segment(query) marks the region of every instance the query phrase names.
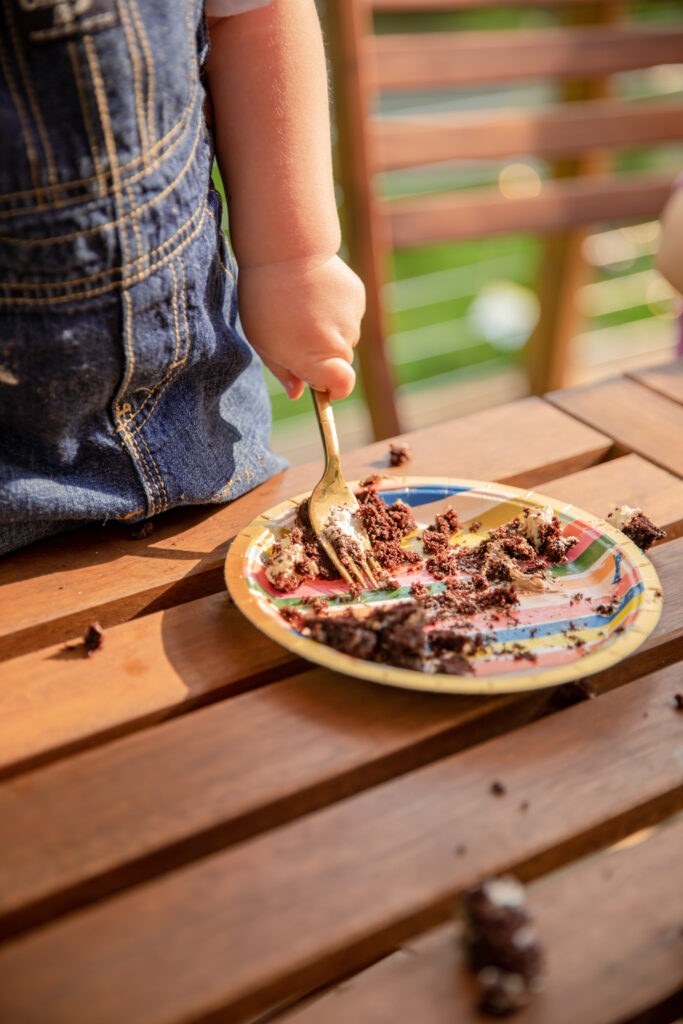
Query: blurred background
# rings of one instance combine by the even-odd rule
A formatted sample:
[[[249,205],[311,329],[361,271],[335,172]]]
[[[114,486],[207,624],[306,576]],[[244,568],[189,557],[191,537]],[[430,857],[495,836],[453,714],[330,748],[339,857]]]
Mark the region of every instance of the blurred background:
[[[363,217],[363,187],[348,183],[366,177],[369,201],[379,210],[385,202],[439,194],[496,195],[510,203],[542,196],[550,180],[580,171],[655,176],[658,182],[673,181],[683,166],[683,63],[668,62],[630,68],[576,83],[569,75],[518,74],[509,81],[458,82],[453,87],[393,83],[389,90],[372,86],[372,63],[354,67],[352,59],[371,60],[368,46],[386,37],[394,47],[422,34],[468,40],[495,39],[497,33],[567,32],[607,19],[609,25],[628,23],[629,32],[671,33],[670,42],[683,28],[683,2],[515,4],[502,0],[500,7],[471,0],[458,4],[380,3],[363,7],[360,17],[341,9],[352,0],[319,0],[333,83],[333,127],[340,211],[345,229],[347,258],[367,277],[350,235]],[[555,346],[554,330],[564,331],[561,366],[550,379],[550,386],[577,385],[671,358],[677,337],[678,297],[653,266],[660,228],[655,214],[594,222],[551,233],[564,256],[571,249],[571,296],[547,295],[548,231],[488,231],[482,236],[395,247],[379,219],[374,255],[381,306],[381,358],[387,362],[399,429],[415,429],[543,390],[533,378],[534,345]],[[522,152],[494,158],[460,158],[421,163],[418,149],[413,166],[385,167],[389,161],[366,156],[365,167],[349,137],[364,118],[362,145],[368,146],[391,120],[396,125],[422,118],[446,126],[450,115],[556,111],[559,103],[599,98],[636,105],[663,100],[678,119],[678,131],[662,131],[663,139],[640,144],[637,137],[613,149],[592,168],[585,152],[568,167],[568,154]],[[296,464],[320,456],[308,394],[293,404],[273,376],[267,374],[274,415],[273,448]],[[335,407],[344,449],[372,441],[373,427],[367,399],[386,404],[381,388],[374,394],[373,374],[366,369],[353,396]],[[571,322],[538,326],[544,302],[554,305],[548,316]],[[652,44],[652,57],[639,63],[658,59],[658,47]],[[363,345],[380,345],[376,338],[364,338]],[[338,40],[352,29],[357,37]],[[348,169],[349,151],[357,166]],[[390,427],[375,434],[395,433]]]

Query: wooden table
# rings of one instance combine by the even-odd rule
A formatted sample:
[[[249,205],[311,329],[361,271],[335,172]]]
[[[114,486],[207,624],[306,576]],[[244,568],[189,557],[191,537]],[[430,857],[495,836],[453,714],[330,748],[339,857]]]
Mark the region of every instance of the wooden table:
[[[260,511],[313,485],[320,466],[297,468],[229,506],[166,515],[148,539],[134,541],[118,526],[84,531],[35,546],[0,563],[0,769],[0,929],[0,1021],[7,1024],[164,1024],[272,1019],[285,1024],[449,1024],[476,1020],[474,985],[464,970],[451,908],[462,890],[488,873],[513,872],[525,881],[548,957],[547,989],[515,1020],[547,1024],[674,1020],[683,1008],[683,716],[674,698],[683,688],[683,363],[490,410],[411,435],[412,473],[492,479],[532,487],[604,516],[612,503],[640,504],[669,534],[651,553],[664,591],[664,611],[654,635],[627,661],[594,677],[597,696],[568,706],[553,690],[490,699],[428,695],[377,687],[301,663],[251,628],[223,591],[222,567],[229,540]],[[344,458],[348,477],[362,477],[386,465],[387,444],[377,443]],[[104,648],[89,658],[62,647],[96,619],[105,627]],[[492,781],[504,782],[504,795],[491,793]]]

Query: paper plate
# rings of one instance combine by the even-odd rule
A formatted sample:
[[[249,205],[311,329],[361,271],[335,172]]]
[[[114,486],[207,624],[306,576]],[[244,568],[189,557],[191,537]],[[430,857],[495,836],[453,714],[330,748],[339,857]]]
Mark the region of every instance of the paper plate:
[[[563,534],[578,538],[566,563],[552,567],[553,590],[519,594],[519,605],[492,627],[485,612],[470,618],[474,627],[495,634],[495,642],[470,660],[474,674],[461,676],[422,672],[357,659],[301,635],[278,614],[285,605],[296,607],[304,596],[342,597],[347,591],[343,581],[309,583],[286,595],[273,589],[265,577],[264,558],[276,540],[293,525],[296,505],[308,495],[292,498],[261,515],[237,536],[230,548],[225,565],[226,582],[233,600],[255,626],[298,656],[340,672],[384,684],[436,692],[492,694],[519,691],[559,684],[606,669],[633,652],[654,629],[662,608],[661,588],[655,569],[636,545],[611,525],[574,506],[531,491],[492,483],[441,478],[387,477],[379,484],[378,491],[389,505],[399,498],[411,506],[420,530],[434,521],[435,513],[452,505],[457,511],[464,528],[457,536],[457,543],[477,543],[492,529],[516,517],[528,506],[551,506],[563,525]],[[441,588],[425,571],[411,567],[397,574],[399,590],[365,593],[353,604],[338,602],[344,609],[359,604],[391,603],[406,599],[411,584],[418,580]],[[532,661],[514,657],[513,643],[519,643],[536,658]],[[422,550],[414,533],[402,543]],[[600,614],[597,607],[612,605],[610,614]],[[473,534],[467,528],[477,521],[481,524]],[[329,606],[332,614],[337,603],[333,599]]]

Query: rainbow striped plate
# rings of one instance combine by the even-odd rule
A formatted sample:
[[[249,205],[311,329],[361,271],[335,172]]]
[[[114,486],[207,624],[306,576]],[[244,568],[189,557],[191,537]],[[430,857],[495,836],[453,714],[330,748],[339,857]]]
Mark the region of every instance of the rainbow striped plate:
[[[460,676],[420,672],[357,659],[301,635],[278,614],[283,605],[297,606],[304,596],[330,597],[330,613],[347,590],[343,581],[310,583],[285,596],[272,588],[265,577],[264,558],[276,539],[293,526],[295,506],[307,495],[292,498],[260,516],[238,535],[228,553],[225,566],[227,586],[236,604],[258,628],[298,656],[343,673],[384,684],[438,692],[491,694],[525,690],[559,684],[603,670],[631,654],[653,630],[661,613],[662,595],[656,571],[644,554],[617,529],[578,508],[531,491],[492,483],[441,478],[385,477],[377,489],[388,504],[399,498],[411,506],[420,529],[433,522],[435,514],[449,506],[456,508],[465,530],[456,537],[458,543],[478,543],[487,531],[513,519],[526,506],[551,506],[563,525],[563,533],[578,538],[567,563],[552,567],[553,587],[546,591],[520,594],[520,605],[512,610],[513,621],[505,615],[491,627],[486,613],[472,617],[472,626],[495,636],[495,641],[471,660],[473,675]],[[356,604],[392,603],[406,599],[411,584],[418,580],[439,587],[425,571],[411,569],[398,573],[399,590],[364,593]],[[520,643],[536,660],[515,658],[513,644]],[[406,545],[422,550],[415,533],[402,541]],[[471,523],[481,523],[473,534],[467,531]],[[339,607],[353,607],[340,600]]]

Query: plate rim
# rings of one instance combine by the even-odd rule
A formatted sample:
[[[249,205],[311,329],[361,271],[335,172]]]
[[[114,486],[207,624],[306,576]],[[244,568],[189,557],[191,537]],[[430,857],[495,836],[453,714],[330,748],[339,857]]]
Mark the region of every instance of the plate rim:
[[[436,693],[489,695],[511,693],[554,686],[602,671],[633,653],[655,629],[663,607],[663,595],[658,575],[651,561],[626,535],[604,520],[569,502],[563,502],[532,489],[494,482],[452,477],[382,475],[381,482],[397,488],[416,486],[455,486],[469,490],[490,491],[505,497],[525,500],[534,505],[548,505],[553,511],[580,519],[625,549],[640,572],[643,584],[643,599],[634,624],[615,637],[608,651],[600,648],[587,654],[579,661],[512,676],[454,676],[441,673],[426,673],[356,658],[299,634],[261,609],[258,600],[249,588],[243,570],[243,561],[252,540],[263,532],[272,521],[293,508],[310,495],[310,491],[288,498],[262,513],[239,532],[230,545],[224,564],[224,573],[228,591],[235,604],[252,624],[271,639],[297,656],[331,670],[379,684]],[[353,489],[360,487],[360,480],[351,480],[348,485]]]

